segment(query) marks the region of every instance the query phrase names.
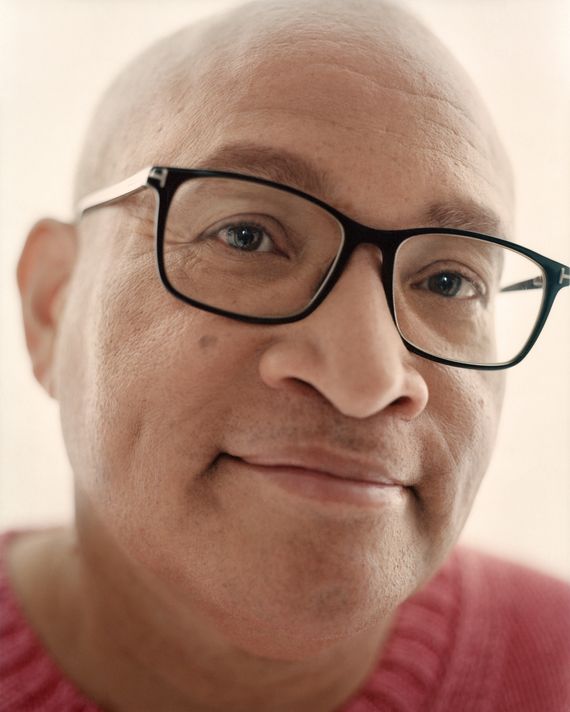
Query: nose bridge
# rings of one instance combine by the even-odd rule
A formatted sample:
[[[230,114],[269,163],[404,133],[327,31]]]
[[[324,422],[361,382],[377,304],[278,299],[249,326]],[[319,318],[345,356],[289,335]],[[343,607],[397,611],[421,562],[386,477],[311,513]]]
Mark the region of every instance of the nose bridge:
[[[362,246],[369,246],[374,248],[374,252],[380,255],[378,277],[384,289],[385,300],[392,319],[395,325],[395,318],[393,298],[393,277],[395,257],[398,246],[407,235],[407,231],[396,231],[373,228],[356,222],[350,219],[344,219],[343,224],[345,239],[345,253],[343,262],[339,270],[340,274],[338,278],[340,280],[351,263],[355,254],[361,250]]]
[[[391,307],[391,268],[393,264],[393,256],[389,251],[385,254],[376,240],[362,239],[352,247],[340,276],[328,297],[329,304],[320,306],[322,311],[330,309],[334,314],[333,320],[346,333],[357,331],[367,344],[378,338],[383,344],[388,336],[396,336],[399,343],[403,345],[396,328]]]

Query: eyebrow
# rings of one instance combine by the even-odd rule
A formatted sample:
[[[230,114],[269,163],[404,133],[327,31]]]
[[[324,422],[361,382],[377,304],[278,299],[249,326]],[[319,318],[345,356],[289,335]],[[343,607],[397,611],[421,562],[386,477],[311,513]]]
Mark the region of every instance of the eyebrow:
[[[313,195],[324,195],[330,190],[330,183],[324,171],[320,171],[299,155],[284,149],[276,149],[262,145],[248,144],[228,144],[216,150],[196,164],[196,168],[243,172],[275,182],[293,186]]]
[[[427,227],[438,227],[463,229],[469,231],[484,233],[490,235],[504,234],[503,222],[495,212],[470,199],[461,198],[456,200],[452,203],[436,202],[430,205],[426,211],[422,214],[421,219],[425,221]]]
[[[236,143],[222,146],[198,162],[195,168],[238,172],[268,179],[274,182],[296,187],[311,195],[318,196],[331,194],[331,182],[325,171],[321,171],[301,156],[285,149],[278,149],[252,143]],[[419,214],[419,222],[409,227],[436,227],[461,229],[493,235],[503,233],[502,220],[491,210],[470,199],[459,198],[450,202],[434,202]]]

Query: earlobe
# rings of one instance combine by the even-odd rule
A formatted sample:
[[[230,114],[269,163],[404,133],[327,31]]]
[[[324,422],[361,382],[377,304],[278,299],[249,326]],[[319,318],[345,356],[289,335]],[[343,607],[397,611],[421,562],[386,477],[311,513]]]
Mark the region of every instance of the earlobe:
[[[43,219],[34,225],[28,236],[18,264],[17,277],[21,297],[22,311],[27,346],[32,362],[34,373],[38,381],[50,395],[55,396],[52,377],[54,350],[68,284],[75,264],[77,252],[77,242],[76,231],[73,225],[50,219]]]

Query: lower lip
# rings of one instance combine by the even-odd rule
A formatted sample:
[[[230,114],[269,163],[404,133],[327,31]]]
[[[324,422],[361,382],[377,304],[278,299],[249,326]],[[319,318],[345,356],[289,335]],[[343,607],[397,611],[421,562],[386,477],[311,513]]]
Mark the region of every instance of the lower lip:
[[[290,494],[322,502],[376,508],[402,504],[406,499],[408,488],[396,485],[389,485],[344,479],[317,471],[308,470],[303,468],[280,466],[261,466],[239,461],[251,472],[259,475]]]

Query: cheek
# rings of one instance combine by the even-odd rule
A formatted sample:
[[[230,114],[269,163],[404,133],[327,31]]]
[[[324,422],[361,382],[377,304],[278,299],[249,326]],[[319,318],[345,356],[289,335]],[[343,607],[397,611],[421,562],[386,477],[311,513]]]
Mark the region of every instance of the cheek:
[[[425,443],[431,442],[431,447],[426,448],[424,466],[424,480],[421,491],[426,526],[431,529],[432,539],[445,538],[448,546],[454,543],[459,535],[472,506],[475,497],[490,460],[496,436],[504,391],[504,375],[499,372],[487,372],[431,366],[432,372],[428,416],[431,428],[431,437],[426,436]]]
[[[444,396],[439,406],[445,411],[445,402],[451,400],[454,404],[446,419],[450,448],[457,462],[465,461],[465,467],[459,469],[471,483],[477,487],[491,457],[498,427],[504,392],[504,375],[499,372],[486,372],[456,369],[449,377],[448,398]],[[474,472],[473,476],[467,476],[469,471]]]
[[[71,302],[62,336],[60,366],[61,380],[60,398],[64,435],[70,458],[80,489],[108,522],[129,521],[133,528],[150,517],[172,518],[177,507],[183,511],[188,482],[206,468],[217,453],[217,443],[235,398],[232,390],[241,376],[247,377],[241,364],[249,362],[245,353],[233,358],[241,343],[228,327],[227,322],[178,302],[165,291],[156,275],[152,256],[135,259],[135,269],[113,271],[101,269],[96,283],[86,284],[79,276],[70,297]],[[229,355],[228,341],[232,342],[233,355]]]

